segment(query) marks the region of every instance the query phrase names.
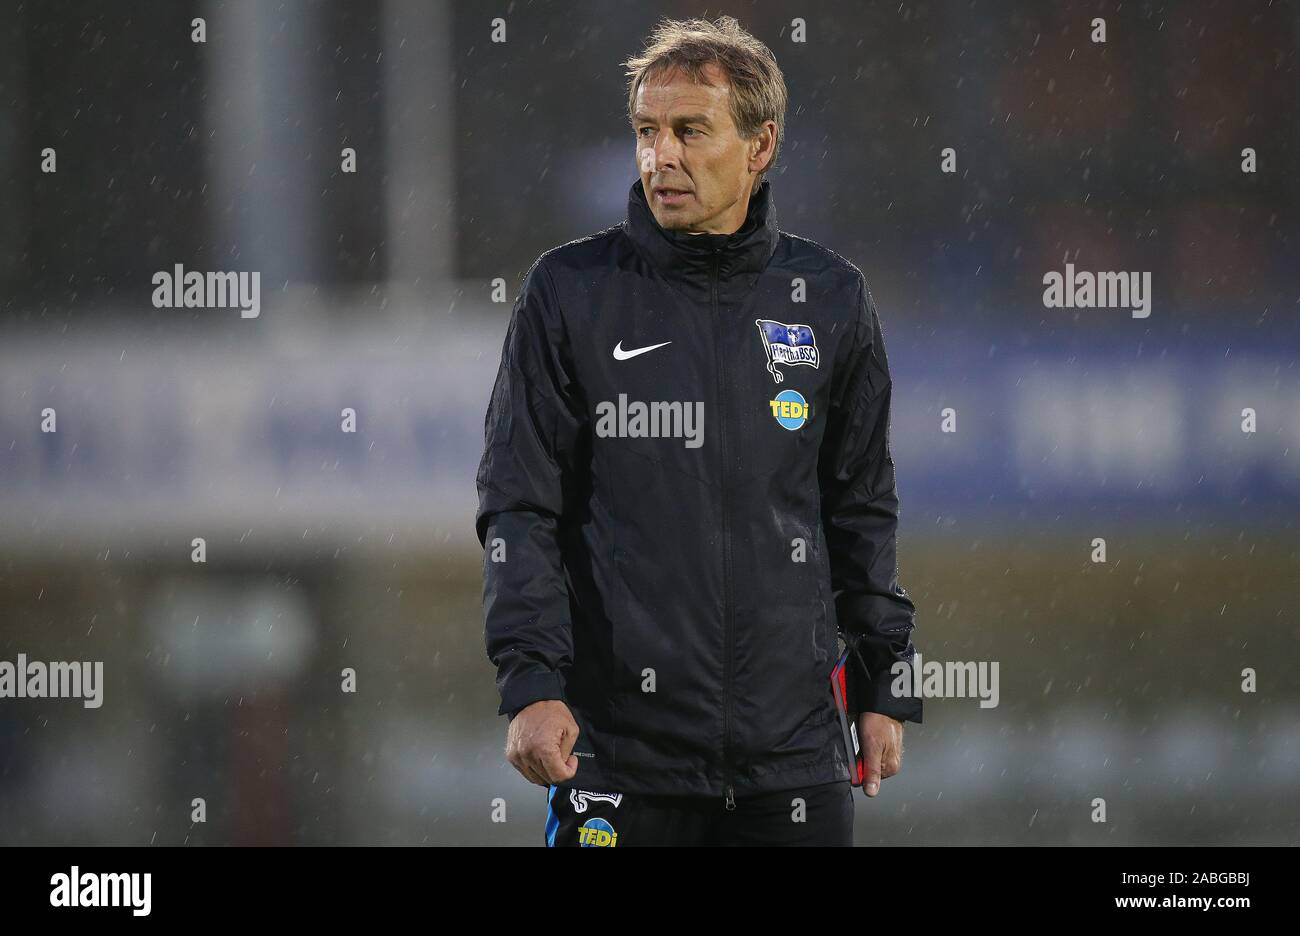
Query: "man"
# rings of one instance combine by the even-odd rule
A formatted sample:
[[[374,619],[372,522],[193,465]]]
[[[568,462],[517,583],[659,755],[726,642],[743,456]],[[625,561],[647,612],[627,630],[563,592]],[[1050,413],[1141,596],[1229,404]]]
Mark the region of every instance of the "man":
[[[786,88],[772,53],[730,18],[661,23],[644,54],[629,60],[629,107],[640,171],[623,224],[544,253],[528,272],[512,314],[486,419],[476,530],[485,548],[486,642],[509,726],[506,757],[528,781],[548,787],[547,844],[851,844],[853,803],[843,740],[829,684],[841,629],[860,650],[856,700],[870,796],[900,767],[903,720],[921,721],[921,700],[891,695],[891,666],[912,659],[913,602],[897,581],[895,538],[898,505],[888,435],[891,384],[878,315],[860,269],[832,251],[778,230],[768,179],[784,132]]]

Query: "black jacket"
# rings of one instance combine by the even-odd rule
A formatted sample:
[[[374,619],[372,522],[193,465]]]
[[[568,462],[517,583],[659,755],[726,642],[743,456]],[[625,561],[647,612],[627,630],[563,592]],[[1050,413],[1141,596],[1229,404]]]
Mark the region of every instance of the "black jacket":
[[[478,474],[477,534],[484,545],[486,647],[497,669],[502,715],[543,699],[564,699],[579,725],[578,772],[568,786],[601,791],[737,796],[849,778],[829,685],[839,628],[856,636],[869,679],[861,678],[860,708],[920,722],[921,700],[891,695],[891,664],[911,658],[915,607],[897,579],[895,473],[888,442],[891,384],[879,318],[861,270],[831,250],[778,229],[768,180],[752,196],[746,223],[733,235],[672,232],[658,226],[637,179],[623,224],[545,252],[529,270],[512,313],[485,422],[485,448]]]

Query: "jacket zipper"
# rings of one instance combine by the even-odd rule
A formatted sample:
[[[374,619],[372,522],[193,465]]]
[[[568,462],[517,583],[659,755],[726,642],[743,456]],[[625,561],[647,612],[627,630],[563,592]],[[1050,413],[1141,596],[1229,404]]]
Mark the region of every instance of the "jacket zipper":
[[[729,811],[736,809],[733,780],[731,730],[731,690],[733,658],[733,620],[730,583],[731,565],[726,478],[728,466],[724,410],[725,388],[725,355],[720,353],[722,332],[717,294],[719,262],[719,249],[714,248],[712,261],[711,300],[714,325],[718,400],[720,411],[718,419],[722,468],[719,480],[722,520],[723,570],[724,674],[724,807]]]

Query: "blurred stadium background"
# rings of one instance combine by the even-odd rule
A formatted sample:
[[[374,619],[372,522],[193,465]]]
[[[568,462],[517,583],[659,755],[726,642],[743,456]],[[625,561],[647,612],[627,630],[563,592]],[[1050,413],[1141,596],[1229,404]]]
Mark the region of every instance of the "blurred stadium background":
[[[486,400],[518,281],[540,251],[621,221],[635,171],[621,66],[659,17],[732,14],[775,51],[791,91],[787,136],[772,184],[781,227],[829,245],[865,270],[881,310],[896,385],[892,435],[901,501],[901,579],[919,606],[916,641],[927,660],[999,660],[1001,705],[930,700],[923,726],[908,726],[904,770],[873,803],[857,797],[859,843],[1295,843],[1300,832],[1300,532],[1298,6],[1288,2],[862,3],[509,2],[5,2],[0,58],[0,659],[104,660],[105,705],[89,711],[75,701],[0,700],[0,844],[541,843],[545,796],[509,769],[480,627],[481,550],[471,528]],[[1043,309],[1041,277],[1069,260],[1080,269],[1152,271],[1153,311]],[[152,308],[152,273],[185,269],[261,271],[262,312]],[[341,408],[357,409],[359,432],[338,432]],[[944,146],[957,149],[958,173],[937,171]],[[58,410],[58,433],[38,432],[43,408]],[[1242,668],[1258,669],[1259,693],[1241,692]],[[1107,19],[1107,43],[1088,40],[1093,16]],[[340,172],[341,148],[356,148],[358,172]],[[189,561],[194,536],[207,539],[207,564]],[[1240,172],[1242,148],[1258,151],[1259,172]],[[57,150],[58,173],[41,173],[42,148]],[[342,668],[356,668],[358,692],[340,692]],[[943,408],[957,410],[957,433],[939,432]],[[207,800],[207,823],[190,822],[192,798]],[[1258,432],[1240,431],[1242,408],[1258,411]],[[1107,540],[1107,563],[1089,561],[1095,536]],[[206,18],[207,43],[190,41],[194,16]],[[1107,823],[1091,822],[1093,797],[1107,800]],[[808,42],[789,41],[793,18],[806,20]],[[507,21],[507,42],[490,41],[494,16]],[[508,802],[508,822],[490,821],[496,797]]]

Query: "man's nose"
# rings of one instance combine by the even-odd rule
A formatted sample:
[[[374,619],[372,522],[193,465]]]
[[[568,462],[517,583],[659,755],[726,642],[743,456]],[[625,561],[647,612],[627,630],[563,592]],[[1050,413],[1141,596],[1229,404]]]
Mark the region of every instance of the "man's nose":
[[[643,167],[652,172],[677,169],[680,165],[681,143],[671,131],[662,131],[656,137],[652,146],[647,146],[643,153]]]

